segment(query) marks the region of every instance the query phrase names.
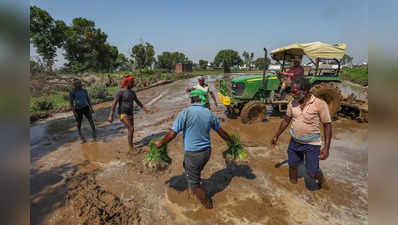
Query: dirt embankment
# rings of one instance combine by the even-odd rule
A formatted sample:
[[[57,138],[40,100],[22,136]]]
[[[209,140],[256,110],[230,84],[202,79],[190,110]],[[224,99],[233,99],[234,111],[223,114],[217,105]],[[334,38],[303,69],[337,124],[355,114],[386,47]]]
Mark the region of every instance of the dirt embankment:
[[[81,174],[66,180],[66,185],[68,190],[66,198],[68,204],[72,207],[75,214],[80,220],[83,225],[135,225],[140,224],[141,219],[137,211],[135,200],[123,201],[123,202],[115,195],[102,189],[96,182],[95,177],[95,173],[90,173],[88,174]]]

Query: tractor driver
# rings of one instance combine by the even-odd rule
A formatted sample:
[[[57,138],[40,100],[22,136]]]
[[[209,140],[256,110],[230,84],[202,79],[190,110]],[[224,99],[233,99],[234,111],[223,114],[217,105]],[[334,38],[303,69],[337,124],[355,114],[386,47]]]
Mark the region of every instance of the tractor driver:
[[[283,78],[282,79],[282,83],[281,88],[279,93],[281,97],[286,93],[285,91],[287,86],[290,86],[291,82],[293,78],[297,78],[303,76],[304,76],[304,69],[300,64],[301,62],[301,58],[299,57],[295,57],[293,60],[294,66],[291,68],[286,72],[278,72],[278,75],[281,75],[285,77]]]

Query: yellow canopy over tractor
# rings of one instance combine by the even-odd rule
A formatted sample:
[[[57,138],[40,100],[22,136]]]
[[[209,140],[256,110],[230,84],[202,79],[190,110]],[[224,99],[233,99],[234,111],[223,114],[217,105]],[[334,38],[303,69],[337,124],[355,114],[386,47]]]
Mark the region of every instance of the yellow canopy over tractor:
[[[307,55],[310,58],[339,59],[343,58],[345,50],[346,50],[347,46],[343,43],[335,45],[331,45],[320,42],[310,42],[312,43],[300,44],[294,44],[284,47],[276,49],[271,52],[271,57],[275,60],[290,60],[296,57],[300,57],[300,59],[303,55]]]

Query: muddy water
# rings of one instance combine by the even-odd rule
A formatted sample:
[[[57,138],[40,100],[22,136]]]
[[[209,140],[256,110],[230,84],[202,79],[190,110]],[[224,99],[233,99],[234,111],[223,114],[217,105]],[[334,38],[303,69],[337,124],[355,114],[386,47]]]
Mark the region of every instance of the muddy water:
[[[267,122],[248,125],[242,125],[239,120],[229,120],[223,114],[223,105],[212,110],[223,119],[222,126],[229,132],[238,134],[249,156],[247,161],[234,165],[226,165],[221,154],[226,148],[225,143],[212,131],[212,155],[202,174],[203,185],[214,201],[215,209],[206,210],[188,193],[186,183],[182,175],[183,146],[181,134],[169,144],[169,154],[173,161],[167,170],[155,173],[146,170],[142,162],[148,149],[146,145],[151,138],[162,135],[170,128],[177,113],[190,104],[184,89],[197,79],[189,79],[142,91],[137,94],[151,112],[146,114],[138,110],[135,116],[135,135],[136,151],[128,151],[126,131],[121,123],[116,119],[112,125],[106,122],[111,102],[95,106],[98,132],[98,140],[94,143],[90,137],[90,129],[87,121],[83,125],[83,132],[88,141],[82,145],[78,140],[74,121],[71,113],[65,113],[31,127],[31,224],[100,224],[105,221],[120,224],[124,222],[128,224],[368,224],[367,147],[367,125],[344,119],[334,122],[334,136],[329,159],[320,163],[328,184],[321,191],[309,192],[306,188],[302,178],[296,186],[289,183],[287,165],[283,164],[280,168],[275,168],[276,163],[284,161],[287,157],[285,150],[289,140],[287,132],[283,134],[276,150],[268,144],[282,120],[278,117],[271,117]],[[208,77],[210,88],[214,89],[215,81],[229,77],[222,75]]]
[[[367,100],[368,96],[368,88],[363,86],[346,81],[345,81],[341,83],[340,82],[338,86],[342,92],[344,99],[352,94],[358,99],[363,100]]]

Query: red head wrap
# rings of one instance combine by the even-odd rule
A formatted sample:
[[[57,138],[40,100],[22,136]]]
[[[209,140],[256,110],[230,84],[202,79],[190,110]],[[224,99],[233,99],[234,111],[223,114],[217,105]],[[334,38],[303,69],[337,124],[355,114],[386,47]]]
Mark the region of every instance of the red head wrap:
[[[121,88],[124,88],[129,81],[134,81],[134,76],[129,76],[125,77],[121,86]]]

